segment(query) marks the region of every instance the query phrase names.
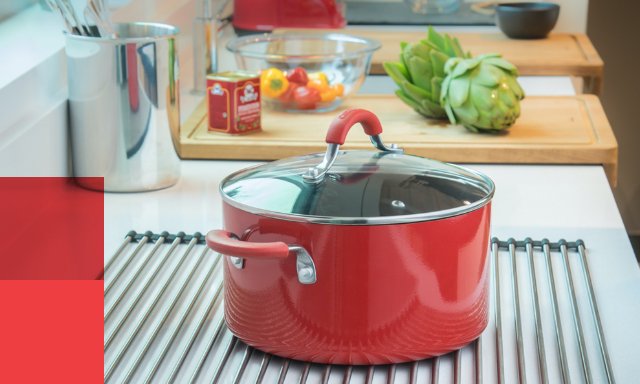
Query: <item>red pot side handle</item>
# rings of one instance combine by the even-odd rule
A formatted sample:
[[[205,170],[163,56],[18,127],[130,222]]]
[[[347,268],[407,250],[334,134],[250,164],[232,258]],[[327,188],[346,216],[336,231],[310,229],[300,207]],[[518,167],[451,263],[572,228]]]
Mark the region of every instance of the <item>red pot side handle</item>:
[[[326,143],[343,145],[347,134],[352,126],[358,123],[360,123],[364,129],[365,133],[370,136],[375,136],[382,133],[382,126],[377,116],[373,113],[364,109],[350,109],[346,110],[333,120],[326,135]]]
[[[256,258],[283,259],[288,257],[289,251],[289,246],[283,242],[268,242],[262,243],[243,241],[238,239],[230,232],[223,230],[212,230],[206,234],[206,242],[209,248],[219,253],[229,256],[244,258]]]

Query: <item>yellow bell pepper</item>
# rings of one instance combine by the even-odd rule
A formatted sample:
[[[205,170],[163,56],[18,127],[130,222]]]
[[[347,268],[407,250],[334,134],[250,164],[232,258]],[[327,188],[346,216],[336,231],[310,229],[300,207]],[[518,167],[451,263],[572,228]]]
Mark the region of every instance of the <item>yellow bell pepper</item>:
[[[329,81],[327,75],[323,72],[314,72],[308,74],[308,82],[307,86],[317,89],[321,92],[325,91],[329,86]]]
[[[336,83],[331,87],[332,89],[336,94],[336,96],[340,97],[343,96],[344,92],[344,85],[340,83]]]
[[[330,102],[336,99],[337,94],[336,93],[334,89],[330,87],[326,87],[328,88],[320,93],[321,101],[324,102]]]
[[[311,80],[318,80],[322,83],[325,84],[329,84],[328,78],[326,74],[323,72],[311,72],[313,73],[308,73],[308,79]]]
[[[276,98],[283,94],[289,87],[289,83],[284,72],[276,68],[270,68],[261,72],[260,80],[261,88],[260,90],[263,95],[268,98]]]

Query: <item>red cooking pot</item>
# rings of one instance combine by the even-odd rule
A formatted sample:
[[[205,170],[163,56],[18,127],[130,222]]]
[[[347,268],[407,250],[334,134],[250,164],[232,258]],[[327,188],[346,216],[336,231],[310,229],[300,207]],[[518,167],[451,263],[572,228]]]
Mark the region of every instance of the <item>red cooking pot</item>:
[[[224,270],[225,316],[228,327],[237,337],[255,348],[284,357],[315,362],[345,364],[385,364],[416,360],[442,354],[461,347],[478,337],[486,326],[488,318],[488,250],[491,200],[495,186],[489,178],[477,172],[449,164],[405,154],[394,145],[386,146],[379,137],[382,130],[379,120],[369,110],[346,110],[333,121],[327,134],[328,152],[285,159],[235,172],[223,180],[220,189],[223,200],[224,230],[213,230],[207,236],[207,246],[225,256]],[[361,124],[378,151],[339,151],[351,126]]]

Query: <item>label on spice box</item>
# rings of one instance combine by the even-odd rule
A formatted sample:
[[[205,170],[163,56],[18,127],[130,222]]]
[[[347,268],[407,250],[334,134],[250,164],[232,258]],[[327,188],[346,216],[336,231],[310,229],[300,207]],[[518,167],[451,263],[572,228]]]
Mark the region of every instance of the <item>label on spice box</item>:
[[[261,124],[260,85],[259,76],[243,72],[224,72],[207,76],[207,96],[209,127],[210,132],[222,132],[230,134],[242,134],[261,130]]]

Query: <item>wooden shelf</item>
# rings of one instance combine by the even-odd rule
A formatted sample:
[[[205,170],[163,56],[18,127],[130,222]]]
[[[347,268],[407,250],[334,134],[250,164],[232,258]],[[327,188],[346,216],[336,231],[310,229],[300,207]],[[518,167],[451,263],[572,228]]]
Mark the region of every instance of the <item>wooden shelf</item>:
[[[346,101],[344,105],[336,111],[325,113],[293,114],[279,112],[263,111],[262,123],[263,131],[242,136],[235,136],[208,132],[205,105],[203,101],[180,129],[179,151],[181,158],[219,159],[273,160],[291,156],[325,151],[324,136],[331,120],[344,109],[354,107],[369,109],[377,114],[383,125],[385,142],[396,143],[405,149],[407,153],[455,163],[517,163],[540,164],[602,164],[611,183],[615,186],[617,174],[617,143],[598,98],[592,95],[549,97],[527,97],[522,103],[522,114],[517,123],[504,134],[493,135],[471,133],[461,126],[454,126],[442,121],[426,119],[412,110],[393,95],[357,95]],[[344,149],[371,149],[371,143],[361,130],[351,130]]]

